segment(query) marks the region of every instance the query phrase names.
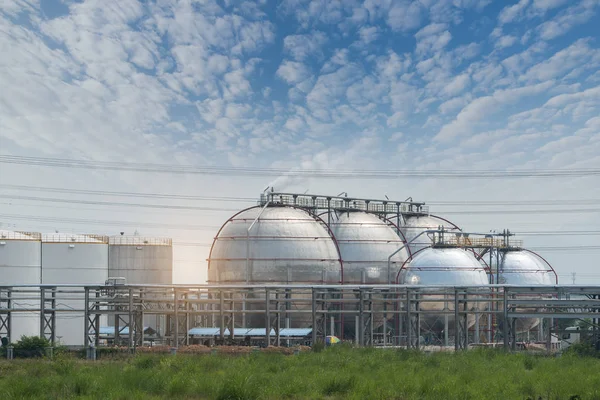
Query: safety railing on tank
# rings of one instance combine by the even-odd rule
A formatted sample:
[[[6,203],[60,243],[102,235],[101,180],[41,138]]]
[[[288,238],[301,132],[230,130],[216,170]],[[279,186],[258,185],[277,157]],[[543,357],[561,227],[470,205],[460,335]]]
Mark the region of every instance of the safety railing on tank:
[[[336,210],[356,210],[379,213],[384,213],[429,214],[429,207],[421,203],[384,200],[360,199],[331,196],[327,196],[304,194],[271,193],[265,194],[260,195],[259,205],[263,206],[268,203],[276,205],[295,206],[303,208],[325,210],[329,209]]]
[[[0,234],[0,240],[4,239],[9,240],[32,240],[37,241],[41,240],[41,234],[37,232],[14,231],[2,231]]]
[[[172,246],[172,239],[170,238],[149,237],[133,236],[116,236],[112,237],[109,237],[109,245],[126,245],[145,246],[143,245],[152,246]]]
[[[83,243],[108,244],[108,236],[91,234],[75,234],[56,233],[52,234],[45,234],[41,236],[42,241],[46,243]]]
[[[523,240],[511,240],[507,243],[504,239],[498,238],[475,238],[459,236],[455,236],[451,234],[448,234],[444,237],[443,242],[437,244],[443,244],[455,246],[475,247],[488,248],[492,247],[494,248],[523,247]]]

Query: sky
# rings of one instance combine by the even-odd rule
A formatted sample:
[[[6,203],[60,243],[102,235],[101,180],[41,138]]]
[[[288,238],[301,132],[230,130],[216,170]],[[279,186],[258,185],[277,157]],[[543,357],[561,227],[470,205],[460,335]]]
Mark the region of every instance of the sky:
[[[600,0],[397,0],[292,0],[274,1],[0,0],[0,155],[177,166],[339,171],[468,171],[467,178],[351,177],[235,176],[197,173],[145,172],[0,163],[0,228],[49,232],[134,233],[175,238],[175,283],[202,283],[206,278],[206,257],[219,227],[235,211],[252,205],[268,184],[277,190],[376,198],[425,201],[433,212],[444,216],[468,231],[508,230],[547,233],[523,236],[527,247],[535,248],[551,262],[565,283],[571,283],[574,271],[577,284],[600,283],[598,235],[600,187],[599,175],[485,178],[475,176],[482,171],[600,169]],[[110,195],[106,192],[199,196],[203,199],[164,198]]]

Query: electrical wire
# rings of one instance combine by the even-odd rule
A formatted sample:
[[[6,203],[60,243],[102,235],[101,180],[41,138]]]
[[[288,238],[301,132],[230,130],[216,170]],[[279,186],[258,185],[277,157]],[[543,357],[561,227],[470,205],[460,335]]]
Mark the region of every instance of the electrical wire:
[[[38,201],[47,202],[77,204],[92,205],[133,207],[163,209],[188,210],[202,211],[225,212],[235,212],[240,211],[237,209],[217,208],[209,207],[187,206],[174,205],[156,204],[132,203],[98,201],[87,200],[53,198],[29,196],[19,196],[1,195],[0,193],[0,198],[16,200]]]
[[[600,169],[587,168],[569,169],[554,169],[484,170],[480,171],[464,170],[443,171],[391,170],[368,170],[296,169],[240,167],[176,165],[145,163],[133,163],[67,159],[17,156],[10,155],[0,155],[0,163],[22,165],[83,169],[182,174],[218,175],[231,176],[290,176],[324,178],[370,179],[407,178],[447,178],[496,179],[517,178],[548,177],[554,178],[569,177],[596,176],[600,175]]]
[[[253,202],[257,200],[256,198],[242,197],[228,197],[206,196],[202,196],[175,194],[164,194],[150,193],[128,192],[108,191],[100,190],[89,190],[62,188],[50,187],[44,187],[21,185],[0,184],[0,188],[11,190],[34,191],[74,194],[79,194],[99,196],[132,197],[147,198],[170,199],[184,200],[203,201],[247,202]]]

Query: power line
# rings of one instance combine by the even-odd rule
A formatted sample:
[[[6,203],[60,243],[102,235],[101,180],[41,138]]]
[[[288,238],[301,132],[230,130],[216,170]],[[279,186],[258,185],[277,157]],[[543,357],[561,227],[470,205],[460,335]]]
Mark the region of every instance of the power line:
[[[30,196],[4,195],[0,194],[0,198],[19,200],[59,203],[108,206],[112,207],[116,206],[146,208],[182,210],[224,212],[236,212],[240,209],[210,207],[175,205],[139,203],[130,203],[103,201],[85,200],[43,197]],[[562,214],[585,213],[595,213],[600,212],[600,208],[565,208],[563,209],[545,209],[513,210],[503,210],[499,209],[493,210],[474,210],[452,211],[446,211],[440,210],[439,213],[445,215],[482,215],[501,214],[508,215],[512,214],[516,215],[529,214]]]
[[[245,202],[256,201],[258,198],[238,197],[199,196],[192,195],[172,194],[144,193],[134,192],[101,191],[103,190],[88,190],[48,187],[43,187],[19,185],[0,184],[0,188],[12,190],[51,192],[73,194],[79,194],[99,196],[132,197],[147,198],[170,199],[202,201],[215,201],[238,202]]]
[[[149,222],[123,221],[96,220],[90,219],[61,218],[55,217],[42,217],[26,215],[0,214],[0,219],[19,220],[42,222],[51,222],[66,223],[90,225],[119,226],[161,228],[187,230],[208,230],[215,231],[221,227],[216,226],[180,224],[155,223]]]
[[[186,210],[205,211],[222,212],[226,211],[231,212],[235,212],[239,211],[238,209],[216,208],[207,207],[189,206],[170,205],[158,204],[130,203],[83,200],[71,199],[49,198],[45,197],[23,196],[0,195],[0,198],[18,200],[37,201],[59,203],[79,204],[90,205],[115,206],[164,209]]]
[[[228,176],[286,176],[357,179],[400,178],[471,178],[492,179],[546,177],[569,177],[596,176],[600,175],[600,169],[551,169],[487,170],[479,171],[465,170],[443,171],[391,170],[366,170],[296,169],[240,167],[214,166],[172,165],[163,164],[114,162],[83,160],[16,156],[10,155],[0,155],[0,163],[49,167],[140,172],[179,174],[223,175]]]

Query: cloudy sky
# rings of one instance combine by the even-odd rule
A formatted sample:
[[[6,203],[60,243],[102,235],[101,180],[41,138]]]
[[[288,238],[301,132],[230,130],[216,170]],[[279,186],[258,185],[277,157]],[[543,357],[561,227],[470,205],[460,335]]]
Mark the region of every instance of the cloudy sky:
[[[523,237],[529,247],[538,249],[553,263],[565,283],[577,272],[577,283],[598,282],[600,177],[584,171],[600,170],[600,0],[534,0],[508,1],[476,0],[343,0],[224,1],[162,0],[0,0],[0,155],[9,156],[204,167],[271,168],[290,170],[467,171],[467,178],[313,178],[172,173],[172,169],[151,172],[38,166],[0,162],[0,228],[71,232],[134,233],[173,237],[177,244],[175,282],[203,282],[210,242],[220,226],[233,211],[250,205],[269,183],[279,190],[336,194],[345,190],[352,196],[407,198],[428,202],[433,210],[473,232],[509,228],[518,232],[545,232]],[[534,171],[576,170],[586,172],[572,176],[484,178],[476,174],[514,170]],[[140,194],[172,194],[159,198]],[[139,194],[116,196],[106,192]]]

